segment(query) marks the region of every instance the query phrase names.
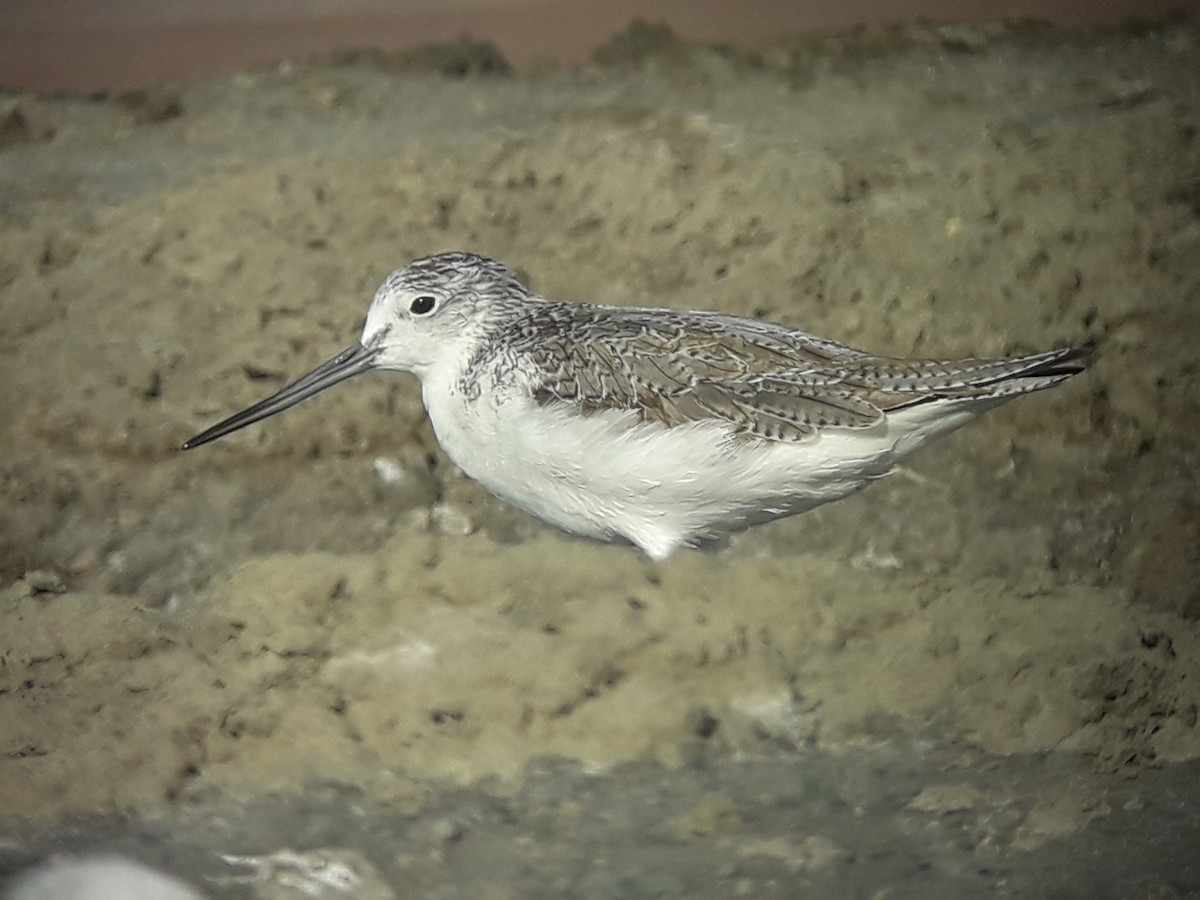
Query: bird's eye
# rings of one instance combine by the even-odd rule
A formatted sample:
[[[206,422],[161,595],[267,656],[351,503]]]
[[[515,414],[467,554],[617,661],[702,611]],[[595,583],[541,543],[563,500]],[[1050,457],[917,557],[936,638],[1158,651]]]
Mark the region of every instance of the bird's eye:
[[[410,311],[413,315],[422,316],[428,315],[434,311],[437,307],[437,298],[430,295],[422,295],[413,299],[410,304]]]

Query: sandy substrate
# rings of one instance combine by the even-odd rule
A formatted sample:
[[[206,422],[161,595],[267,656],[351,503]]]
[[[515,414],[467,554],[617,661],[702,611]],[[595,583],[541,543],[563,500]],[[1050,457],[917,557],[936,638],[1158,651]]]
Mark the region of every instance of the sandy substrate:
[[[617,896],[792,896],[803,886],[830,895],[963,896],[962,891],[1100,896],[1199,889],[1200,530],[1195,339],[1200,325],[1200,33],[1178,26],[1092,38],[1035,29],[922,29],[775,44],[756,54],[707,51],[642,31],[608,47],[605,66],[532,75],[453,78],[434,70],[490,69],[477,49],[407,58],[354,57],[91,101],[8,95],[0,105],[0,495],[0,875],[55,851],[113,846],[178,872],[215,896],[302,896],[285,873],[322,867],[271,854],[325,852],[359,877],[358,896]],[[211,447],[180,455],[178,442],[351,342],[376,283],[411,256],[467,248],[507,260],[549,296],[609,303],[700,307],[765,316],[891,355],[1003,355],[1094,339],[1102,355],[1087,376],[984,417],[861,496],[749,533],[716,554],[688,552],[654,565],[630,549],[565,538],[495,501],[456,472],[436,447],[411,379],[374,375]]]

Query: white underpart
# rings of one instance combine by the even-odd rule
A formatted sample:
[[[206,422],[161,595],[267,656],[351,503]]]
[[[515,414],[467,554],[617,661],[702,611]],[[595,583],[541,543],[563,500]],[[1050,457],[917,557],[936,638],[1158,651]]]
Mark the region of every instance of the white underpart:
[[[729,427],[715,420],[673,427],[639,421],[633,412],[606,411],[583,416],[566,406],[538,406],[518,380],[501,395],[489,392],[468,401],[457,391],[455,366],[440,363],[423,374],[423,398],[440,445],[457,466],[502,499],[569,532],[604,540],[624,537],[655,559],[664,559],[676,549],[759,522],[798,513],[849,494],[892,470],[897,461],[933,438],[954,429],[994,402],[935,401],[890,414],[884,422],[868,430],[830,429],[799,443],[737,440]]]

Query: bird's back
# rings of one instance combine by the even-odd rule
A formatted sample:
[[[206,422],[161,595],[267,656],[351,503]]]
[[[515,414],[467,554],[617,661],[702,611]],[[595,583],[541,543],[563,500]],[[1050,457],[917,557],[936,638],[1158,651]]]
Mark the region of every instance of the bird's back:
[[[1013,359],[910,360],[878,356],[799,330],[760,320],[710,313],[546,303],[533,306],[507,329],[503,344],[532,376],[534,398],[541,404],[563,404],[585,415],[607,408],[634,411],[645,421],[674,426],[705,419],[723,422],[737,434],[769,441],[794,442],[807,440],[825,429],[865,429],[877,426],[887,414],[906,408],[952,400],[977,400],[982,405],[1055,385],[1087,367],[1091,349],[1065,348]]]

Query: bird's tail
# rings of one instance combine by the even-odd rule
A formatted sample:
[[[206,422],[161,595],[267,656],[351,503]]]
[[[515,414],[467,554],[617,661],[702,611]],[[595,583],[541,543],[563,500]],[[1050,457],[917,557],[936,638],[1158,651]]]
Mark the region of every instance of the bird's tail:
[[[1011,359],[971,359],[948,361],[899,361],[877,381],[886,397],[881,405],[889,411],[940,400],[1002,400],[1051,387],[1087,369],[1095,359],[1097,348],[1093,343],[1078,347],[1063,348]]]
[[[1001,396],[1031,392],[1051,387],[1087,369],[1095,358],[1096,348],[1093,343],[1080,347],[1064,348],[1010,360],[998,361],[988,370],[980,371],[970,382],[970,387],[988,396]]]

